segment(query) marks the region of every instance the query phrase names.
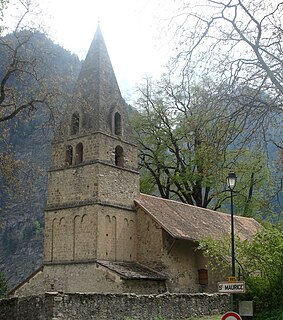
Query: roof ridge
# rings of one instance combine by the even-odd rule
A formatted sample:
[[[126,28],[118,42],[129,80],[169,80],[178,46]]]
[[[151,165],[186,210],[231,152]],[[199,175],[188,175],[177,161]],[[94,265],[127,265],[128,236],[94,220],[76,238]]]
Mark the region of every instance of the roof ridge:
[[[203,210],[216,213],[218,214],[222,214],[226,216],[230,216],[230,213],[228,213],[211,209],[207,208],[201,207],[194,205],[182,202],[176,200],[163,198],[158,196],[150,195],[144,193],[140,193],[141,196],[145,196],[160,200],[161,201],[168,202],[172,202],[180,204],[178,205],[190,206],[197,209],[198,210]],[[234,214],[234,218],[246,219],[255,220],[255,219],[251,217],[247,217],[239,215]],[[138,198],[134,200],[139,200]]]
[[[194,205],[182,202],[176,200],[163,198],[158,196],[154,196],[142,193],[140,193],[141,196],[145,196],[149,197],[163,201],[172,202],[176,203],[180,205],[189,206],[195,208],[197,208],[197,210],[204,210],[206,211],[218,213],[226,215],[230,215],[229,213],[221,212],[223,211],[218,211],[207,208],[201,207]],[[137,201],[139,200],[137,199],[136,199]]]

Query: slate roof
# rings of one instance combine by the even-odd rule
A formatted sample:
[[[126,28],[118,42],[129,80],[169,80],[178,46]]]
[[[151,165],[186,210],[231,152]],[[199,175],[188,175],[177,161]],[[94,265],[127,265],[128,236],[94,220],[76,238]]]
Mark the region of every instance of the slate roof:
[[[133,279],[154,280],[164,280],[167,278],[163,275],[138,263],[134,262],[114,261],[98,260],[97,263],[107,268],[116,273],[123,279]]]
[[[203,238],[210,236],[216,239],[223,237],[224,234],[230,233],[231,225],[231,218],[230,214],[220,212],[194,206],[175,201],[147,195],[141,194],[135,201],[136,206],[143,209],[147,213],[165,230],[175,239],[182,239],[186,240],[197,241]],[[239,236],[242,240],[250,238],[254,235],[261,229],[261,225],[257,221],[252,218],[234,216],[234,223],[235,235]]]

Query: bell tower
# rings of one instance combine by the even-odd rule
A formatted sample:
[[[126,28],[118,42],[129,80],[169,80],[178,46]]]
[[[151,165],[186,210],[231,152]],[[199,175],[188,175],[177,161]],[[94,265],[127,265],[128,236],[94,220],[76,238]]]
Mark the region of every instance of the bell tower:
[[[99,260],[116,261],[134,261],[136,256],[135,224],[136,216],[134,208],[134,200],[139,192],[139,181],[137,151],[128,117],[125,103],[121,95],[113,69],[101,31],[98,27],[76,83],[72,96],[66,108],[60,126],[57,131],[52,146],[52,164],[48,176],[48,195],[45,216],[45,265],[51,265],[92,262]]]

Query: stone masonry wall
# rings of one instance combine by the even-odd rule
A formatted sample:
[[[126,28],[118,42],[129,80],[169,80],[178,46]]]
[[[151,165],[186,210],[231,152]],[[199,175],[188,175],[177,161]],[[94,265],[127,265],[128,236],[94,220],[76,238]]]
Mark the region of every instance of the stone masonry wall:
[[[138,170],[137,166],[138,162],[138,158],[137,147],[134,145],[126,142],[121,139],[101,133],[97,133],[92,135],[78,135],[71,136],[68,140],[60,141],[53,143],[52,148],[52,169],[57,169],[76,166],[76,151],[76,147],[80,142],[83,146],[83,162],[88,163],[91,161],[100,160],[115,165],[115,148],[119,145],[123,148],[125,157],[125,167],[134,170]],[[71,164],[66,165],[66,147],[70,145],[73,149],[73,160]]]
[[[137,261],[142,264],[159,272],[167,277],[167,290],[170,292],[181,293],[192,293],[203,292],[212,293],[217,291],[217,283],[225,278],[225,274],[219,274],[219,271],[215,272],[207,267],[207,260],[203,255],[200,250],[196,250],[197,246],[196,242],[178,239],[174,239],[164,230],[142,209],[138,209],[137,214]],[[200,284],[198,269],[207,269],[208,273],[208,284]]]
[[[54,211],[47,211],[45,217],[45,261],[49,262],[54,261],[78,261],[90,259],[129,261],[134,261],[136,258],[136,215],[135,211],[124,210],[119,208],[96,205],[90,205]]]
[[[229,309],[229,296],[217,294],[173,294],[151,295],[141,295],[141,296],[126,294],[80,294],[76,293],[72,294],[46,293],[47,294],[31,297],[6,299],[0,300],[0,320],[89,320],[93,319],[100,320],[108,319],[115,320],[121,320],[129,318],[143,320],[149,320],[158,317],[168,320],[172,320],[185,319],[191,316],[202,315],[223,314]]]

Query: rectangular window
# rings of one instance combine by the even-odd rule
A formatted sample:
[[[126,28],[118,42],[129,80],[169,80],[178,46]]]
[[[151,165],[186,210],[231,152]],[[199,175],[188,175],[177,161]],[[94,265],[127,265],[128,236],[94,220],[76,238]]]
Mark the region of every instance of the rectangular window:
[[[208,283],[208,271],[205,269],[199,269],[198,272],[198,283],[201,285],[207,285]]]

